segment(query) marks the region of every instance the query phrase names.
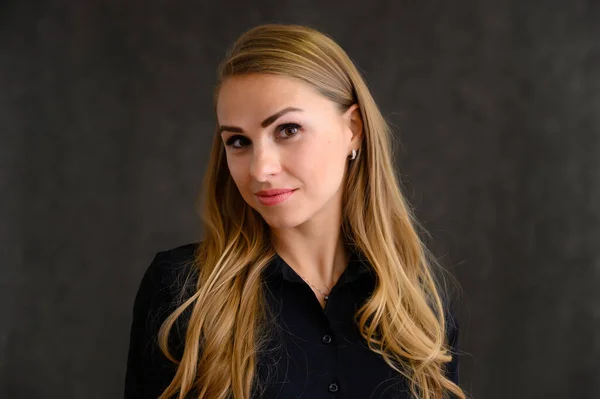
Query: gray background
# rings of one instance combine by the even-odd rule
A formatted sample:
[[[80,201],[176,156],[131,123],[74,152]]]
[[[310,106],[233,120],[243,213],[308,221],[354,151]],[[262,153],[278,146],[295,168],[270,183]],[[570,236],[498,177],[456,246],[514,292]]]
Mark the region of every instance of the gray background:
[[[155,252],[197,240],[199,229],[194,203],[202,177],[214,124],[211,101],[216,65],[235,38],[249,27],[266,22],[305,23],[329,33],[344,47],[363,72],[377,101],[403,141],[398,156],[407,195],[434,239],[434,250],[463,286],[460,309],[462,358],[461,385],[475,398],[600,398],[600,72],[600,8],[597,1],[394,1],[321,3],[316,1],[209,2],[203,1],[2,1],[0,5],[0,231],[2,263],[0,270],[0,398],[118,398],[122,393],[132,303],[139,281]]]

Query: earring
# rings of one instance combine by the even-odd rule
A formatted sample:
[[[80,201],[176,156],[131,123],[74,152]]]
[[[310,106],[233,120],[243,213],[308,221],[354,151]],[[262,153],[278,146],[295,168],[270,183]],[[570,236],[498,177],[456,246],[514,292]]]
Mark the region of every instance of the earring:
[[[355,160],[357,156],[357,151],[356,149],[352,149],[350,160]]]

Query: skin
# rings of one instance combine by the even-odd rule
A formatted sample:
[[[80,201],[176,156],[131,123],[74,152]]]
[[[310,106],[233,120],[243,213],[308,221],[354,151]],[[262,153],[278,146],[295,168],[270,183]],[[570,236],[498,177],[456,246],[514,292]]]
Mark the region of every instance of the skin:
[[[227,78],[220,88],[217,101],[217,117],[226,151],[227,163],[232,177],[244,200],[262,216],[271,229],[275,250],[298,274],[326,293],[333,287],[346,267],[348,255],[344,248],[341,234],[343,182],[347,171],[349,155],[353,149],[359,149],[362,136],[362,122],[357,104],[342,113],[337,105],[317,92],[314,88],[296,79],[276,75],[252,74]],[[274,206],[268,206],[259,202],[256,192],[276,188],[297,189],[287,200]],[[325,302],[321,293],[311,287],[323,307]]]

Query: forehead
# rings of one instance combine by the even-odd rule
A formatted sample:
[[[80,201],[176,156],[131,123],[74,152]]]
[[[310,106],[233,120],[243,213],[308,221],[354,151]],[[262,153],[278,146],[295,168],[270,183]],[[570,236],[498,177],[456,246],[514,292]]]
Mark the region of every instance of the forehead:
[[[222,84],[219,90],[216,109],[219,122],[223,124],[231,122],[251,122],[265,117],[286,107],[291,106],[308,111],[326,110],[333,107],[333,103],[319,93],[311,86],[296,79],[284,76],[260,74],[247,75],[228,77]]]

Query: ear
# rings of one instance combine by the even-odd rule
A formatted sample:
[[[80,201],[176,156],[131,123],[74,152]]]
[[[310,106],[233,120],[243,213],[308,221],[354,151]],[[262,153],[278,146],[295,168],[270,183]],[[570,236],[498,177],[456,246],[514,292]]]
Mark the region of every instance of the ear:
[[[344,119],[347,127],[352,136],[351,141],[352,148],[359,148],[363,137],[363,123],[359,105],[355,103],[349,107],[347,111],[345,111],[344,115]]]

